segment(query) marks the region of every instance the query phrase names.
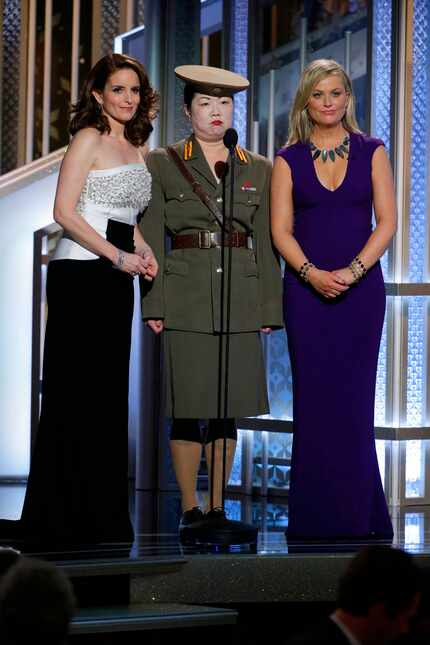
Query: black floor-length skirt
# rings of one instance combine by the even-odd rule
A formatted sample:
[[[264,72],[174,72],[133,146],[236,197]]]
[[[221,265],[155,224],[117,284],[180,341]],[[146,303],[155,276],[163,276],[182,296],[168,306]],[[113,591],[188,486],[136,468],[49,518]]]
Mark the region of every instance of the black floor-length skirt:
[[[47,284],[48,318],[45,338],[41,413],[20,527],[26,536],[45,535],[51,538],[84,541],[127,541],[132,539],[133,533],[128,511],[128,388],[133,300],[133,281],[130,275],[115,269],[106,259],[92,260],[54,260],[49,263]],[[133,226],[113,224],[113,240],[119,247],[131,250]]]

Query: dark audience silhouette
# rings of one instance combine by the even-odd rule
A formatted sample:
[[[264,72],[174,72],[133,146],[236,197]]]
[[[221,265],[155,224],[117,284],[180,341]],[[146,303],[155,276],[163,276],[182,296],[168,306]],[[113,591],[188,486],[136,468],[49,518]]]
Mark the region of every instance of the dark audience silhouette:
[[[21,556],[17,560],[0,579],[0,642],[4,645],[27,645],[31,642],[38,642],[44,645],[61,645],[66,642],[69,626],[75,610],[76,601],[73,589],[65,573],[51,563]]]

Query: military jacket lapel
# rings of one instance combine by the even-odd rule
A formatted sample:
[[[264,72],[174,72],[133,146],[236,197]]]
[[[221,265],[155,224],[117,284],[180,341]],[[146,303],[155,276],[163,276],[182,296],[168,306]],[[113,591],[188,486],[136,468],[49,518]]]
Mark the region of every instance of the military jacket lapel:
[[[204,190],[209,194],[220,211],[222,211],[222,206],[223,198],[229,199],[231,180],[231,172],[227,173],[225,185],[225,193],[223,196],[223,183],[217,181],[212,172],[199,144],[193,135],[186,140],[179,143],[174,146],[190,172],[201,185]],[[235,155],[235,194],[240,186],[240,177],[247,172],[248,159],[245,152],[238,146],[236,146]],[[212,216],[217,220],[220,218],[213,213]]]
[[[206,190],[211,192],[215,190],[217,194],[222,192],[222,187],[221,182],[217,182],[205,158],[201,147],[193,135],[181,146],[181,150],[178,151],[198,181],[205,180],[209,185],[202,184]],[[248,162],[245,152],[237,145],[235,153],[235,183]],[[228,173],[226,179],[226,189],[229,188],[231,180],[230,173]],[[185,147],[190,141],[191,145],[188,150],[188,154],[185,154]]]
[[[189,159],[184,161],[188,166],[193,174],[200,183],[201,181],[204,188],[211,191],[216,190],[218,183],[211,170],[205,158],[201,147],[193,135],[189,140],[192,144],[191,155]],[[206,186],[206,181],[210,185]],[[205,180],[203,183],[201,179]]]

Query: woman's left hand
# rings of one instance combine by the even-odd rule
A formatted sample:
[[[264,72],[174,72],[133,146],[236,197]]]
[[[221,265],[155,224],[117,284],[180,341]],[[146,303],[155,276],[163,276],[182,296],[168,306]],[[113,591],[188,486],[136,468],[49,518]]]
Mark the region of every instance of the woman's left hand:
[[[352,285],[355,281],[354,275],[349,267],[346,267],[341,269],[335,270],[331,272],[334,276],[344,284],[348,286]]]
[[[146,243],[137,223],[134,228],[134,241],[135,253],[139,255],[144,260],[145,272],[143,276],[146,280],[151,281],[155,278],[158,272],[158,263],[150,246]]]
[[[272,328],[270,327],[264,327],[260,328],[260,331],[265,334],[270,334],[272,330]]]
[[[146,272],[143,277],[149,281],[153,280],[156,276],[158,272],[158,263],[155,257],[151,248],[148,244],[144,243],[136,247],[136,252],[141,256],[144,262],[146,268]]]

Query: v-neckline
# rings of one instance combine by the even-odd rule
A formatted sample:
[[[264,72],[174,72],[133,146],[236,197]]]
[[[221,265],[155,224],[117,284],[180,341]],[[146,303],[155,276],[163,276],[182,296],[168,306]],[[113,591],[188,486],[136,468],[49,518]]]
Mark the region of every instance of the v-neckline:
[[[309,158],[313,169],[315,179],[322,189],[328,192],[333,194],[340,190],[345,183],[347,179],[350,167],[351,153],[353,141],[352,133],[350,131],[349,135],[350,141],[347,163],[345,173],[341,182],[335,189],[331,189],[324,185],[321,181],[317,172],[314,161],[312,157],[312,153],[310,149],[308,144],[306,144],[308,149],[309,154]]]

